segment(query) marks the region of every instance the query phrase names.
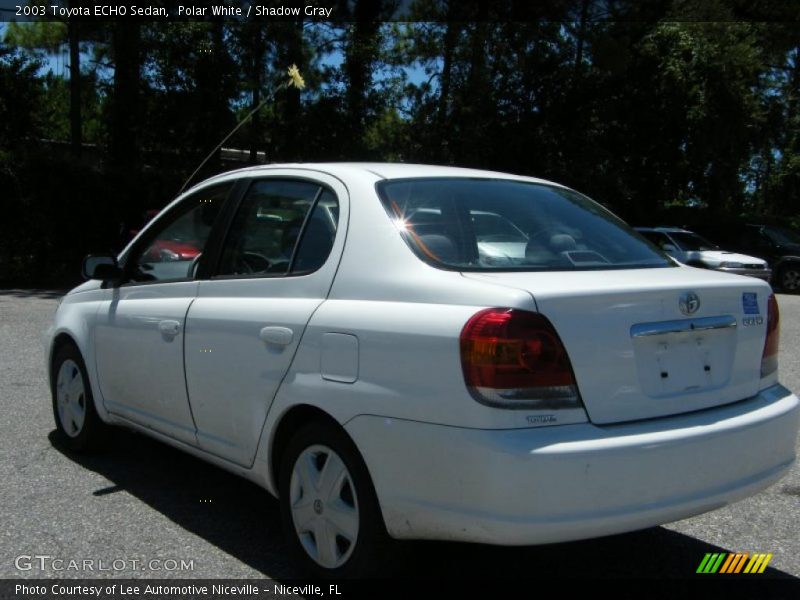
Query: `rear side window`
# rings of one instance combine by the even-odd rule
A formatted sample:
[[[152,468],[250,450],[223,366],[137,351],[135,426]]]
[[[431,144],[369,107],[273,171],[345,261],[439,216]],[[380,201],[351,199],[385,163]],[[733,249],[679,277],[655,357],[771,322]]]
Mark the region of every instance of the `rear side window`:
[[[307,221],[298,243],[291,266],[291,274],[303,274],[315,271],[323,265],[331,251],[335,236],[338,218],[338,202],[335,195],[328,190],[323,190]]]
[[[505,180],[462,178],[425,178],[381,181],[377,185],[378,193],[387,212],[406,241],[420,258],[438,267],[467,271],[515,270],[537,271],[672,267],[673,263],[620,220],[597,203],[575,192],[554,186]]]
[[[253,183],[238,209],[225,242],[217,275],[228,276],[280,276],[288,274],[303,274],[313,272],[323,265],[331,251],[336,232],[338,219],[338,201],[333,193],[315,183],[290,180],[262,180]]]

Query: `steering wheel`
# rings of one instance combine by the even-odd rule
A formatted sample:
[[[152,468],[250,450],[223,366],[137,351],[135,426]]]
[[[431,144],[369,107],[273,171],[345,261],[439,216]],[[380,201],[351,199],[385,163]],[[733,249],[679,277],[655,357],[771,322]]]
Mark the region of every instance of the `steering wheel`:
[[[244,252],[238,257],[237,264],[237,270],[247,274],[262,273],[267,271],[271,264],[269,260],[261,254],[253,252]]]

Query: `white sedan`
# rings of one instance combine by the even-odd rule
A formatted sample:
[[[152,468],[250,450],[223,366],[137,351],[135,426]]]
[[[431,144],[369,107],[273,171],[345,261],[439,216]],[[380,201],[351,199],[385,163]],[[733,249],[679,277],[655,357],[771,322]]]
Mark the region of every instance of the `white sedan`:
[[[88,281],[63,297],[49,336],[47,357],[57,429],[67,446],[77,451],[100,447],[112,424],[132,428],[252,480],[279,498],[285,528],[296,555],[318,574],[345,576],[369,572],[389,539],[441,539],[513,545],[576,540],[644,528],[702,513],[753,494],[776,482],[793,463],[800,415],[797,397],[777,382],[778,307],[768,283],[676,264],[597,203],[561,185],[537,179],[485,171],[402,164],[297,164],[248,168],[210,178],[176,199],[118,256],[89,256],[83,266]],[[498,259],[497,243],[523,244]]]
[[[756,277],[768,282],[771,280],[772,272],[765,260],[755,257],[723,250],[719,247],[693,232],[679,228],[662,227],[652,228],[636,227],[636,231],[655,244],[663,251],[679,261],[690,266],[712,269],[734,274]]]

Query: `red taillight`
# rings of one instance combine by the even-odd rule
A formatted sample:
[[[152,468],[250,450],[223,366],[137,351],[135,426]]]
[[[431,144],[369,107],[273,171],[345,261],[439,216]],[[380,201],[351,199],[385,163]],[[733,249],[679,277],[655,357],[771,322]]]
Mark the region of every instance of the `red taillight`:
[[[478,400],[488,404],[510,408],[578,408],[582,406],[576,382],[566,350],[551,323],[541,314],[506,308],[493,308],[479,311],[465,324],[460,337],[461,360],[466,385]]]
[[[762,356],[761,371],[761,376],[764,377],[777,371],[778,365],[778,357],[780,333],[779,320],[779,308],[774,294],[770,294],[768,301],[766,335],[764,348]]]

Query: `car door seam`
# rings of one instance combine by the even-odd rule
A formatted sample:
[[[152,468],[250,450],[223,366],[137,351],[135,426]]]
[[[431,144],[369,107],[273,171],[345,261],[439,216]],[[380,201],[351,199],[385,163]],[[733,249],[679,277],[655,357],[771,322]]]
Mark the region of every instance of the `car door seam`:
[[[303,328],[287,368],[281,378],[271,399],[270,399],[260,431],[254,454],[248,468],[252,469],[254,467],[261,445],[266,425],[269,420],[269,417],[276,398],[280,392],[286,378],[292,369],[294,361],[299,350],[309,324],[320,307],[327,301],[327,297],[321,300],[311,313]]]
[[[193,411],[188,382],[186,363],[186,351],[187,335],[188,315],[192,306],[197,299],[199,294],[199,281],[195,281],[195,291],[194,296],[188,305],[183,320],[182,351],[182,361],[184,381],[187,402],[194,429],[195,445],[199,447],[198,428]]]

